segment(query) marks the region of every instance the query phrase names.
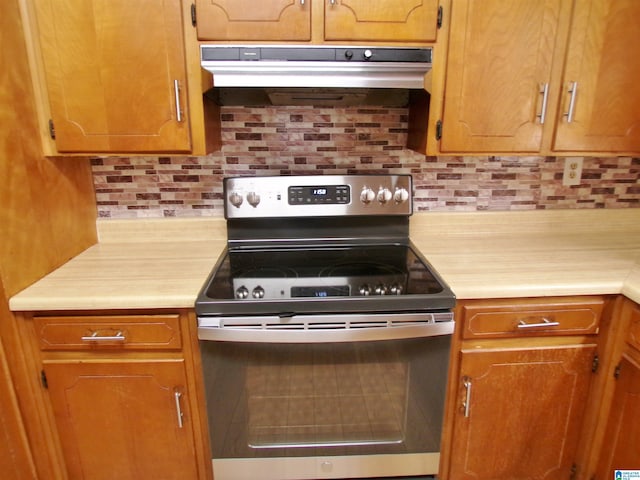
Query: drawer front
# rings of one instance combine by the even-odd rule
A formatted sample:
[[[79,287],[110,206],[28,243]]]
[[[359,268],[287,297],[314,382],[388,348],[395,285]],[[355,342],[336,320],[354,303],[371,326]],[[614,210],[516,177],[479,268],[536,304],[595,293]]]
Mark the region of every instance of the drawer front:
[[[627,342],[636,349],[640,351],[640,305],[635,305],[632,311],[629,327],[629,331],[627,337]]]
[[[463,318],[463,338],[469,339],[535,336],[574,335],[597,334],[605,300],[594,300],[593,302],[579,303],[564,302],[547,304],[541,303],[527,303],[515,302],[511,304],[505,303],[468,305],[462,306]]]
[[[83,350],[106,349],[114,350],[145,349],[180,350],[182,345],[179,323],[179,314],[173,315],[137,315],[115,316],[43,317],[35,317],[34,322],[41,350]]]

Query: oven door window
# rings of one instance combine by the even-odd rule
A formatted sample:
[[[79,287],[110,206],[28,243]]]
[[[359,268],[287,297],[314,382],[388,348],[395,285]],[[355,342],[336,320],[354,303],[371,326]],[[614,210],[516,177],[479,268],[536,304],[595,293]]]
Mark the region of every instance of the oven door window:
[[[254,344],[201,341],[213,458],[247,458],[285,456],[302,456],[439,452],[450,336],[374,342],[319,344]]]

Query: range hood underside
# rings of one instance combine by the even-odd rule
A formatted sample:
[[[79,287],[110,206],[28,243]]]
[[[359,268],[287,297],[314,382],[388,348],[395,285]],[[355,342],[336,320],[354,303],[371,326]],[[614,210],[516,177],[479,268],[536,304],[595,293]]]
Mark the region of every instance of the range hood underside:
[[[222,88],[214,88],[205,93],[208,98],[223,106],[245,106],[249,107],[264,106],[329,106],[333,107],[346,106],[370,106],[393,107],[406,107],[409,103],[409,89],[349,88],[260,88],[238,87],[224,87]],[[422,94],[428,95],[423,89]]]

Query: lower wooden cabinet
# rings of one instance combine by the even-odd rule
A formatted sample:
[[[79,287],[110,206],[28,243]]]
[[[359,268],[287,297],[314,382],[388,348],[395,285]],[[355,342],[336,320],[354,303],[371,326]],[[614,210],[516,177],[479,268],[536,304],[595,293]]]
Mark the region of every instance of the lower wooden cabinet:
[[[58,444],[63,466],[66,470],[60,477],[75,480],[138,480],[142,479],[195,480],[212,478],[205,422],[200,415],[199,386],[195,332],[189,326],[196,321],[188,312],[113,314],[27,316],[25,320],[33,337],[34,354],[38,355],[43,397],[51,427]]]
[[[595,479],[615,479],[614,470],[640,470],[640,364],[624,356],[617,368],[617,378],[613,402],[607,424],[602,451]]]
[[[574,474],[593,380],[599,346],[598,333],[606,302],[604,297],[559,297],[553,298],[462,301],[456,310],[457,327],[453,342],[452,362],[441,468],[441,478],[452,480],[570,479]]]
[[[68,361],[45,361],[44,368],[50,397],[68,471],[70,478],[95,480],[126,479],[137,480],[145,478],[198,479],[191,414],[188,403],[185,398],[187,382],[183,360],[174,359],[115,361],[108,359],[99,361],[72,360]]]
[[[613,398],[606,421],[606,425],[595,475],[591,479],[596,480],[602,480],[615,479],[615,470],[640,470],[640,334],[640,305],[627,300],[623,310],[622,321],[624,326],[623,333],[623,338],[620,343],[621,355],[613,370],[610,381],[614,383]]]
[[[553,479],[570,477],[591,377],[595,344],[550,347],[462,350],[460,386],[457,403],[460,407],[454,423],[453,458],[449,479]]]

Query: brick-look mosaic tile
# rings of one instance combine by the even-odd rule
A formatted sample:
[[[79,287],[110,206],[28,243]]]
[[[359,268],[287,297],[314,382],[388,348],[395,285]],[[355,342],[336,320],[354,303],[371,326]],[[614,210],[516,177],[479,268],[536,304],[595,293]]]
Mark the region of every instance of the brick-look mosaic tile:
[[[408,113],[404,108],[223,107],[221,111],[223,151],[204,157],[167,156],[96,158],[91,161],[99,217],[223,216],[222,181],[225,176],[381,173],[412,174],[414,181],[414,207],[416,211],[436,210],[457,211],[550,209],[555,208],[617,208],[640,207],[640,158],[585,158],[581,183],[571,187],[561,185],[565,159],[553,157],[508,157],[490,156],[468,157],[426,157],[406,149]]]

